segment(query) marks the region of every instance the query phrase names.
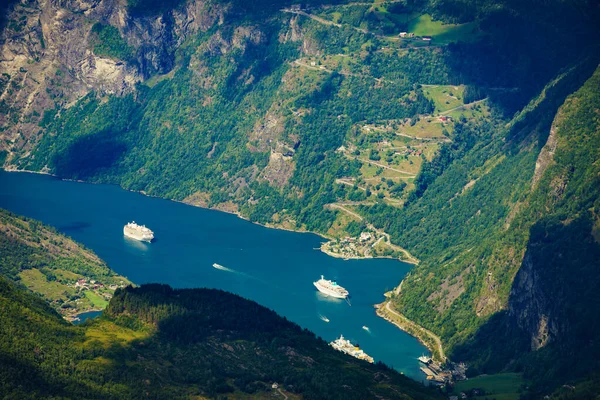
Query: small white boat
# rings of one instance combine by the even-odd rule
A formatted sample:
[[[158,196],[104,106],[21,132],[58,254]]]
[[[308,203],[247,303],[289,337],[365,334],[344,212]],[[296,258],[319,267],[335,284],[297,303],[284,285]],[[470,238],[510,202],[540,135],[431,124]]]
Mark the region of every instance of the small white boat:
[[[216,269],[228,272],[236,272],[232,270],[231,269],[217,263],[214,263],[213,266]]]
[[[362,326],[362,330],[363,328],[364,330],[369,331],[369,328],[366,326]]]

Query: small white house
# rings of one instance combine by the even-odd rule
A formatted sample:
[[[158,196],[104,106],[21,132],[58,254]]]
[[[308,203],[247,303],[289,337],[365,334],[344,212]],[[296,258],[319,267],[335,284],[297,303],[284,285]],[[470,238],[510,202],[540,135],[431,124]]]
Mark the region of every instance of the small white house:
[[[407,37],[408,33],[406,32],[400,32],[399,36],[403,38],[406,37]]]

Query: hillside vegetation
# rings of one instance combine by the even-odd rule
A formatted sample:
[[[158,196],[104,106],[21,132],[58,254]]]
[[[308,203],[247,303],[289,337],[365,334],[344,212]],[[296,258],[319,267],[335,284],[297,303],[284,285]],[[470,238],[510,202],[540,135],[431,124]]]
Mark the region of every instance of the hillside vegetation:
[[[45,300],[57,311],[64,316],[72,318],[77,314],[92,310],[104,309],[116,289],[131,284],[126,278],[118,275],[108,268],[105,263],[94,254],[53,229],[34,220],[20,217],[4,210],[0,209],[0,272],[4,277],[15,281],[41,296]]]
[[[87,35],[82,47],[97,53],[97,62],[129,77],[113,82],[119,88],[90,79],[66,58],[68,75],[56,72],[45,95],[52,98],[53,108],[15,107],[10,99],[27,98],[26,72],[39,61],[0,79],[7,116],[3,120],[5,167],[47,171],[66,178],[118,184],[126,188],[238,214],[268,226],[319,232],[333,240],[322,249],[337,257],[391,256],[419,264],[389,299],[388,306],[440,340],[451,360],[468,362],[471,374],[516,370],[532,381],[532,397],[548,394],[565,383],[587,376],[596,363],[584,362],[575,367],[565,359],[593,359],[594,350],[582,355],[579,350],[595,344],[597,257],[597,120],[599,9],[593,1],[522,1],[420,0],[381,3],[322,4],[319,0],[300,7],[287,2],[183,1],[170,4],[161,0],[139,1],[99,8],[97,20],[77,20]],[[68,91],[74,98],[60,96],[82,74],[88,88]],[[16,34],[22,9],[17,6],[7,32]],[[583,330],[582,319],[593,328]]]
[[[272,383],[278,382],[280,390],[290,398],[325,399],[351,398],[424,399],[441,398],[438,394],[382,365],[371,365],[335,351],[322,340],[257,304],[222,291],[201,289],[175,291],[167,286],[147,285],[137,288],[119,289],[102,317],[80,326],[71,325],[58,316],[42,299],[24,291],[0,276],[0,316],[3,322],[0,327],[0,397],[5,398],[71,398],[75,399],[170,398],[262,398],[278,391],[271,388]]]
[[[320,338],[253,302],[223,291],[204,289],[175,290],[165,285],[145,285],[139,288],[118,288],[101,317],[78,326],[66,322],[48,303],[48,295],[40,296],[35,287],[30,290],[9,280],[3,268],[0,280],[0,398],[7,399],[70,398],[75,399],[176,398],[263,398],[275,395],[311,399],[440,399],[439,394],[381,364],[373,365],[338,352]],[[55,233],[51,240],[47,236],[52,230],[39,223],[2,212],[3,232],[10,231],[11,241],[21,240],[17,250],[8,255],[4,246],[2,265],[22,266],[26,270],[36,270],[29,265],[33,258],[53,263],[55,247],[48,244],[52,241],[72,255],[93,256],[68,239]],[[95,267],[107,268],[94,256],[95,264],[80,267],[79,272],[92,276]],[[272,383],[278,383],[280,388],[272,389]]]

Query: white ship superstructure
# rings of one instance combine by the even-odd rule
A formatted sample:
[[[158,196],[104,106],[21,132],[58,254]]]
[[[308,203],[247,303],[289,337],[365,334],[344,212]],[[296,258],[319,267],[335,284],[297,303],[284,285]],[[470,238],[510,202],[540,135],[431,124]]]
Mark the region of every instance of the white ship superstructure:
[[[349,293],[346,289],[340,286],[334,281],[324,279],[324,275],[321,275],[321,279],[315,282],[314,283],[315,287],[321,292],[327,295],[337,298],[344,299],[348,297]]]
[[[144,225],[139,225],[134,222],[130,222],[124,226],[123,232],[125,236],[136,240],[143,241],[151,242],[154,237],[153,231],[148,228]]]
[[[353,345],[350,341],[346,339],[345,340],[342,334],[339,338],[330,343],[333,348],[337,350],[345,353],[359,359],[367,361],[373,363],[375,359],[368,355],[362,350],[357,346]]]
[[[432,360],[431,358],[424,355],[423,355],[419,357],[418,356],[418,360],[422,363],[426,365],[430,363]]]

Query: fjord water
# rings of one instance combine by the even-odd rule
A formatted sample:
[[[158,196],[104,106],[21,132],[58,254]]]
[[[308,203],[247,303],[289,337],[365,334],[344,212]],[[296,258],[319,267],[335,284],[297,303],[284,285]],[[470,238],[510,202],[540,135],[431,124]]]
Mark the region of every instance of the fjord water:
[[[51,176],[0,171],[0,207],[15,213],[39,220],[50,225],[96,252],[114,270],[137,284],[153,282],[165,283],[178,288],[218,288],[235,293],[270,308],[328,341],[332,341],[341,334],[362,347],[368,354],[413,378],[423,380],[417,357],[428,352],[417,340],[376,315],[373,305],[384,301],[383,294],[399,283],[411,267],[407,264],[388,259],[344,260],[329,257],[317,249],[323,239],[316,235],[271,229],[256,225],[230,214],[198,208],[167,200],[148,197],[109,185],[99,185],[62,181]],[[351,306],[342,300],[329,298],[317,292],[313,284],[323,274],[328,279],[335,279],[351,293]],[[130,240],[123,236],[123,225],[133,220],[154,229],[156,240],[150,244]],[[222,265],[221,269],[213,268],[213,262]]]

